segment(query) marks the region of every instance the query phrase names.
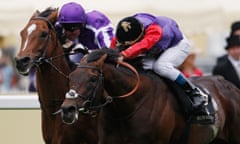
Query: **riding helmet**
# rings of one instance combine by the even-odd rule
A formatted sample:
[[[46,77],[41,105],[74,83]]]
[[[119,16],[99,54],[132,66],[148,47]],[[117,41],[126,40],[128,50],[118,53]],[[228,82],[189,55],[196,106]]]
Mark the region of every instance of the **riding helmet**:
[[[128,17],[124,18],[118,23],[116,33],[117,45],[131,45],[138,41],[143,37],[144,29],[143,25],[140,21],[133,17]]]
[[[84,24],[86,21],[86,16],[85,11],[81,5],[77,3],[73,2],[69,2],[71,3],[67,3],[63,5],[60,11],[59,16],[59,22],[62,23],[80,23]]]

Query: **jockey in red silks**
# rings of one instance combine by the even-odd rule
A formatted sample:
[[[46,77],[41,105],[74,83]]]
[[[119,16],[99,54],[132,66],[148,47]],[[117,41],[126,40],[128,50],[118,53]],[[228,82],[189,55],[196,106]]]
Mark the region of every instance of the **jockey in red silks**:
[[[124,18],[118,23],[116,31],[116,37],[114,37],[111,44],[111,48],[118,48],[121,52],[121,57],[118,59],[132,59],[141,56],[143,57],[143,69],[148,70],[152,70],[159,75],[167,78],[171,80],[180,86],[190,97],[195,108],[199,108],[200,106],[204,106],[207,102],[207,94],[206,94],[188,80],[177,68],[186,59],[190,52],[191,48],[190,43],[186,37],[181,32],[178,25],[174,20],[167,17],[159,16],[161,17],[156,17],[150,14],[144,13],[138,13],[132,16]],[[208,112],[205,113],[208,114]]]

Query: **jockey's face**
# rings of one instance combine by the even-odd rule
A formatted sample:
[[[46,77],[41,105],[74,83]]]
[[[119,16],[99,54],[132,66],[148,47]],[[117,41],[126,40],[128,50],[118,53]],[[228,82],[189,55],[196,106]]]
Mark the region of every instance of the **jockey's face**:
[[[63,27],[65,31],[66,35],[69,40],[74,40],[80,35],[81,29],[83,25],[81,24],[63,24]]]
[[[80,29],[77,29],[73,31],[68,31],[66,30],[65,32],[68,39],[74,41],[80,34]]]

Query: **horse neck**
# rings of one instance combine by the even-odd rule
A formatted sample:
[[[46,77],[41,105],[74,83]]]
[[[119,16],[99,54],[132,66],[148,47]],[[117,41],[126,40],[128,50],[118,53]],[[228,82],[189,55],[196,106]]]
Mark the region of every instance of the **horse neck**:
[[[116,96],[120,96],[125,94],[129,92],[136,86],[137,80],[136,75],[135,75],[130,71],[123,70],[122,68],[118,68],[113,65],[106,64],[103,70],[104,76],[104,87],[108,94]]]
[[[59,43],[57,48],[56,46],[54,53],[50,55],[48,53],[47,58],[52,57],[58,57],[49,62],[53,64],[44,63],[40,65],[37,69],[36,73],[37,87],[40,101],[43,107],[50,107],[47,105],[52,105],[53,103],[57,103],[55,107],[59,107],[59,106],[62,102],[68,89],[68,78],[67,78],[70,72],[70,69],[65,58],[63,50],[60,44]],[[54,106],[53,109],[55,109]]]
[[[114,102],[110,104],[106,107],[105,112],[109,113],[107,115],[112,117],[119,118],[123,118],[127,117],[133,113],[138,105],[138,103],[142,103],[142,97],[143,96],[139,95],[140,91],[139,89],[133,94],[129,96],[124,98],[123,98],[118,97],[121,96],[129,93],[129,92],[133,90],[137,83],[137,79],[135,75],[130,71],[121,69],[123,68],[116,68],[115,66],[111,65],[106,65],[103,70],[104,76],[104,88],[108,95],[114,98]]]
[[[153,107],[157,106],[162,109],[166,104],[167,99],[168,100],[172,101],[172,96],[169,95],[169,90],[167,86],[163,80],[158,77],[153,75],[149,76],[148,76],[144,74],[140,74],[140,77],[141,81],[139,87],[135,93],[127,97],[123,98],[116,98],[116,97],[129,93],[136,85],[137,80],[136,75],[135,75],[131,72],[127,72],[124,70],[120,70],[114,66],[109,66],[105,68],[104,73],[104,88],[107,92],[108,95],[113,97],[114,98],[114,102],[109,105],[105,110],[108,114],[106,115],[110,115],[113,117],[122,119],[126,119],[132,116],[142,107],[146,104],[147,100],[149,105],[149,102]]]

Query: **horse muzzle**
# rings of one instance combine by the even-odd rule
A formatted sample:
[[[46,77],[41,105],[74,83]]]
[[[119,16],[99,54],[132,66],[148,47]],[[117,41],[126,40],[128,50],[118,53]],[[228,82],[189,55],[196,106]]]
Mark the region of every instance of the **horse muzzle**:
[[[29,74],[30,70],[33,66],[33,60],[29,57],[17,58],[17,57],[15,58],[16,68],[21,75],[25,75],[25,76]]]
[[[77,108],[78,107],[72,106],[62,106],[61,109],[61,115],[62,119],[65,124],[70,124],[68,125],[75,123],[78,119],[79,112]]]

